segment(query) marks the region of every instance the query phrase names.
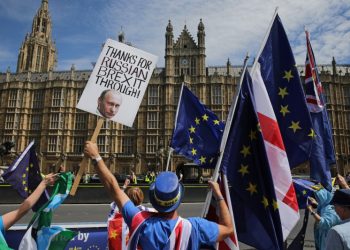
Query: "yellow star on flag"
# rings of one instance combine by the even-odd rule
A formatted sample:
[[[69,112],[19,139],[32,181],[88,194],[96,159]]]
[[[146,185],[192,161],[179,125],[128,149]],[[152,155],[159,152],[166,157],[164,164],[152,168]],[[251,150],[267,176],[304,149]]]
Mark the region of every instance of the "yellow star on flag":
[[[297,122],[292,121],[292,125],[288,128],[291,128],[292,129],[294,133],[299,129],[301,130],[301,127],[299,125],[300,122],[299,121]]]
[[[189,137],[190,141],[190,144],[193,144],[193,138],[191,137]]]
[[[261,128],[260,123],[257,123],[257,129],[260,133],[261,132]]]
[[[287,88],[288,87],[282,88],[279,87],[279,91],[278,95],[280,95],[282,99],[287,95],[288,95]]]
[[[290,80],[291,79],[295,76],[292,75],[292,71],[290,70],[288,71],[284,71],[285,74],[283,78],[286,79],[287,79],[288,83]]]
[[[274,210],[276,210],[278,209],[278,205],[277,201],[273,200],[273,205],[272,203]]]
[[[307,135],[313,139],[317,136],[316,135],[315,131],[311,128],[311,130],[310,134]]]
[[[193,148],[192,149],[191,151],[192,155],[196,155],[197,154],[197,150]]]
[[[206,157],[202,156],[201,155],[200,159],[199,159],[201,164],[207,163],[206,162]]]
[[[248,165],[245,165],[241,164],[241,167],[238,171],[240,174],[241,172],[242,178],[245,174],[249,174],[248,167]]]
[[[250,146],[247,146],[243,145],[243,149],[239,152],[242,153],[244,156],[245,158],[246,156],[251,154],[250,151]]]
[[[24,190],[27,191],[28,191],[28,187],[25,187]]]
[[[267,207],[269,203],[268,204],[268,200],[264,195],[262,200],[263,201],[261,201],[265,208]]]
[[[250,195],[254,195],[252,194],[257,193],[257,185],[255,184],[251,184],[253,183],[249,182],[249,186],[246,190],[250,192]]]
[[[302,192],[304,196],[308,193],[306,192],[308,191],[304,190]]]
[[[200,119],[196,117],[195,120],[195,122],[198,126],[200,123]]]
[[[281,105],[281,107],[280,114],[281,112],[284,118],[286,114],[291,112],[288,110],[288,105],[285,106]]]
[[[115,239],[118,235],[116,231],[117,230],[112,230],[110,234],[110,238],[111,238]]]
[[[249,138],[250,136],[250,138],[252,142],[255,138],[255,141],[257,139],[256,134],[258,132],[251,130],[250,133]]]
[[[190,133],[195,133],[195,126],[194,128],[191,124],[191,127],[189,129]]]
[[[26,176],[25,172],[22,176],[24,179]]]
[[[25,185],[26,183],[26,181],[24,179],[22,182],[22,185]]]
[[[204,114],[202,117],[202,118],[204,121],[208,121],[208,117],[209,118],[207,114]]]
[[[219,125],[220,121],[218,120],[214,120],[213,123],[214,121],[214,125]]]

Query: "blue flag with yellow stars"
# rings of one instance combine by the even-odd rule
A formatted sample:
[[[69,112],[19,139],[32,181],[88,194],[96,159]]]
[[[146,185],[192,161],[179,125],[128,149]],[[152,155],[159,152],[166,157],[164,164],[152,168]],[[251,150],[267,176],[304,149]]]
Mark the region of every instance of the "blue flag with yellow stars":
[[[216,115],[199,101],[197,97],[185,86],[183,85],[176,118],[175,126],[170,144],[170,147],[174,149],[175,152],[184,156],[189,159],[190,159],[200,167],[205,168],[214,168],[218,157],[221,139],[224,127],[224,123],[218,119]]]
[[[294,180],[293,178],[294,189],[295,187],[296,195],[298,200],[298,204],[300,209],[304,209],[306,208],[308,203],[307,201],[308,197],[314,197],[315,187],[316,183],[315,183],[311,181],[299,178],[295,178]]]
[[[35,151],[34,141],[32,141],[22,153],[11,165],[4,173],[3,176],[4,180],[10,184],[19,194],[23,198],[27,198],[36,188],[40,183],[42,179],[40,172],[38,161]],[[36,211],[43,205],[47,202],[49,197],[46,191],[45,191],[40,198],[33,208],[34,211]]]
[[[279,16],[277,15],[271,28],[268,38],[261,54],[258,59],[261,69],[261,74],[263,79],[271,101],[280,129],[290,165],[291,168],[295,167],[309,159],[313,136],[312,124],[309,112],[307,107],[301,82],[292,51],[286,34]]]
[[[257,249],[283,249],[283,233],[273,181],[267,156],[265,146],[253,101],[252,82],[248,72],[246,71],[243,81],[236,108],[224,151],[221,165],[221,169],[227,176],[230,186],[230,194],[235,221],[237,230],[238,240]]]

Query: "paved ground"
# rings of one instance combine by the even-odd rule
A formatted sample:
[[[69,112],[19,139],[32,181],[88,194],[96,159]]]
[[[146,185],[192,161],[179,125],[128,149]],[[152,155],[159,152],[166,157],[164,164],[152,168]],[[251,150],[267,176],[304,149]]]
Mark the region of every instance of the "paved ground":
[[[53,215],[53,223],[69,223],[80,224],[83,222],[98,222],[105,223],[109,210],[109,204],[62,204]],[[180,215],[184,217],[195,216],[200,216],[203,207],[203,203],[185,203],[180,206],[179,211]],[[313,227],[314,221],[311,215],[308,225],[305,241],[304,249],[308,250],[315,249],[314,245],[313,234]],[[0,214],[2,214],[15,209],[18,205],[0,205]],[[301,219],[290,235],[287,242],[289,243],[296,235],[299,231],[301,227],[302,220]],[[19,224],[26,225],[28,224],[33,214],[29,213],[23,218],[19,222]],[[240,244],[240,248],[243,250],[254,249],[244,244]],[[304,211],[301,212],[303,217]]]

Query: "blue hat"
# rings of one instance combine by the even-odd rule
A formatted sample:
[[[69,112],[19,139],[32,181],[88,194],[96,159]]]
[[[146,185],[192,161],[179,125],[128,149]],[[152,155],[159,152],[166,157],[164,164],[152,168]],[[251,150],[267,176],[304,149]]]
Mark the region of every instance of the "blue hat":
[[[349,206],[350,206],[350,189],[339,189],[335,191],[333,198],[331,202],[332,205]]]
[[[183,195],[184,191],[184,187],[181,182],[180,184],[176,174],[168,171],[169,172],[161,172],[157,177],[154,183],[152,183],[149,189],[149,195],[150,201],[152,205],[157,211],[162,212],[171,212],[177,209],[181,202]]]

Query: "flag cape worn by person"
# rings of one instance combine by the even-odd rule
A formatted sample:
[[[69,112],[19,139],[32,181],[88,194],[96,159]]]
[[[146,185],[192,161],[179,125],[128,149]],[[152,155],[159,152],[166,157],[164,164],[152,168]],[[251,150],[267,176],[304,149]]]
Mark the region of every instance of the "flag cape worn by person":
[[[171,141],[170,146],[175,152],[184,156],[189,159],[193,160],[198,166],[205,168],[215,168],[215,166],[219,152],[220,143],[224,127],[224,125],[212,111],[202,104],[198,99],[187,87],[183,85],[178,106],[175,125]]]
[[[222,193],[226,203],[227,204],[229,208],[230,214],[232,217],[233,224],[234,228],[234,232],[228,237],[224,240],[218,243],[217,249],[222,250],[238,250],[239,246],[237,236],[235,225],[232,208],[231,200],[226,176],[222,174],[218,181]],[[212,195],[212,198],[206,218],[207,219],[211,221],[219,222],[217,203],[217,202]]]
[[[274,110],[275,115],[277,119],[282,136],[286,152],[287,152],[289,163],[291,168],[295,167],[309,160],[310,152],[312,144],[312,137],[313,133],[311,119],[306,104],[305,97],[299,75],[291,48],[286,34],[281,21],[278,15],[276,15],[270,30],[266,41],[263,46],[261,53],[258,57],[258,62],[260,66],[261,78],[265,85]]]
[[[18,193],[24,199],[28,197],[36,188],[40,183],[42,179],[39,166],[37,157],[35,152],[35,148],[34,141],[32,141],[15,161],[11,165],[8,169],[4,172],[3,177]],[[38,201],[33,208],[33,211],[36,211],[43,205],[47,202],[49,197],[46,189]]]
[[[64,249],[68,242],[77,235],[77,233],[58,226],[51,226],[51,221],[53,212],[65,199],[67,197],[72,186],[73,175],[69,172],[59,174],[59,177],[55,184],[53,193],[48,203],[41,207],[38,212],[34,215],[22,240],[19,246],[19,250],[34,250],[51,249],[49,250],[58,249]]]
[[[111,210],[108,216],[107,224],[108,238],[108,249],[113,250],[126,250],[130,236],[129,231],[129,229],[122,216],[115,202],[111,202]],[[155,209],[146,207],[141,205],[138,205],[140,206],[136,206],[141,210],[139,211],[145,211],[155,213],[156,211]]]
[[[307,52],[305,66],[305,85],[306,99],[312,120],[314,132],[314,137],[310,160],[310,177],[318,181],[329,191],[332,189],[332,185],[330,169],[330,165],[331,165],[336,163],[332,135],[332,130],[327,113],[325,100],[323,93],[322,85],[319,78],[316,62],[309,38],[309,34],[306,30],[306,36]]]
[[[285,208],[281,205],[280,194],[276,193],[274,184],[275,176],[271,173],[274,171],[280,172],[275,168],[281,168],[279,158],[271,167],[268,155],[268,150],[271,151],[265,143],[262,130],[266,128],[265,122],[258,119],[259,112],[256,109],[256,102],[257,95],[263,98],[268,98],[266,91],[264,95],[261,91],[253,92],[252,81],[247,71],[245,71],[243,81],[228,137],[221,164],[221,169],[227,176],[229,183],[231,184],[230,193],[234,217],[237,229],[237,234],[239,241],[259,249],[283,249],[283,230],[279,210]],[[276,120],[274,123],[269,121],[269,130],[273,133],[277,133],[278,127]],[[273,138],[279,135],[270,134]],[[269,102],[264,104],[263,107],[268,106]],[[289,170],[288,163],[285,167]],[[279,175],[283,178],[283,174]],[[282,141],[279,142],[283,145]]]

